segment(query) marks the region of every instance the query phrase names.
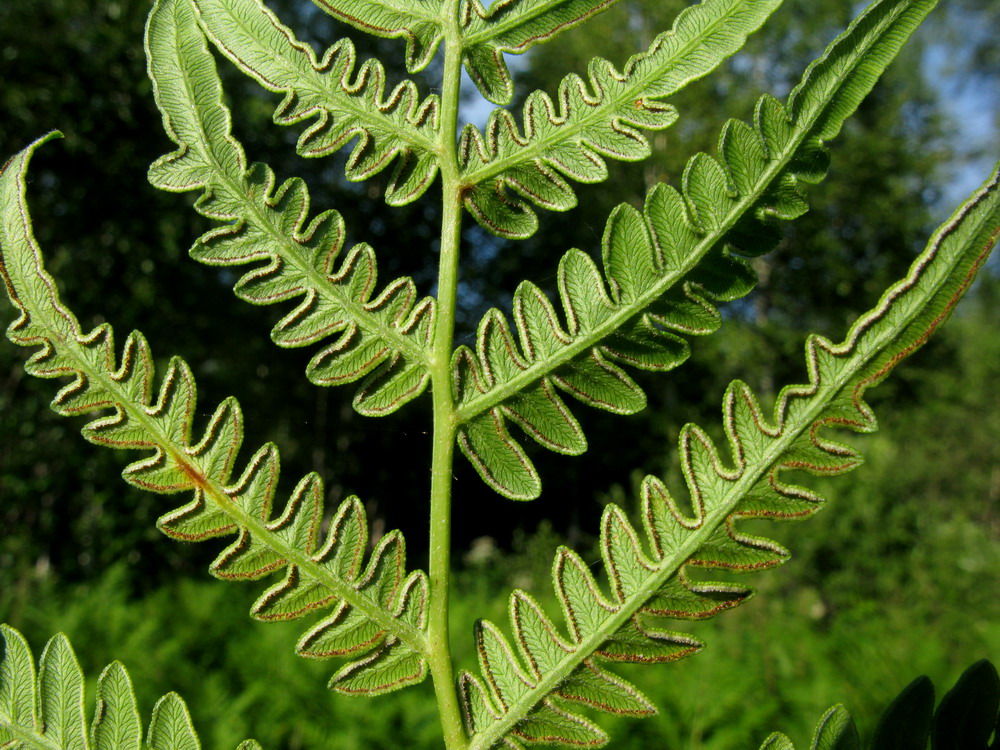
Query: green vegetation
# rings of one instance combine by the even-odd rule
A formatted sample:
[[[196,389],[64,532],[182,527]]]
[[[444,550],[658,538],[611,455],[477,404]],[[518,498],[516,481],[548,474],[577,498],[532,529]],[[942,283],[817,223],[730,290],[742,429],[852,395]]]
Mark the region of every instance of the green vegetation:
[[[322,3],[336,18],[405,38],[409,72],[370,64],[357,87],[329,74],[261,7],[210,0],[159,0],[147,42],[156,99],[177,151],[156,161],[149,179],[169,191],[199,190],[197,211],[215,222],[190,253],[220,273],[181,264],[179,249],[207,226],[174,216],[166,196],[135,201],[125,177],[165,149],[140,118],[143,83],[111,63],[118,112],[136,123],[105,174],[88,165],[71,185],[46,146],[31,203],[85,225],[106,209],[122,210],[116,224],[46,251],[47,269],[88,268],[106,279],[105,291],[67,288],[68,306],[86,311],[82,327],[56,296],[27,222],[23,175],[39,141],[3,170],[2,272],[19,317],[9,331],[14,343],[47,347],[27,365],[32,374],[83,377],[53,405],[66,415],[114,406],[120,419],[83,428],[91,441],[152,448],[161,459],[130,464],[126,480],[159,491],[194,490],[193,502],[163,516],[162,500],[109,484],[106,459],[66,456],[63,427],[38,416],[39,389],[12,373],[0,401],[0,484],[5,534],[0,614],[39,647],[46,632],[68,632],[91,679],[113,658],[129,665],[145,725],[157,696],[180,687],[205,742],[228,748],[252,733],[266,747],[393,747],[400,743],[483,747],[542,739],[635,746],[747,747],[777,728],[802,742],[829,703],[842,699],[868,735],[884,705],[918,671],[945,685],[1000,641],[989,577],[996,568],[997,415],[989,409],[997,364],[995,280],[991,275],[918,362],[880,389],[884,432],[857,442],[870,464],[856,482],[821,476],[805,491],[784,486],[783,465],[834,474],[854,466],[859,454],[824,442],[826,423],[875,429],[861,395],[932,333],[980,267],[1000,225],[993,183],[965,202],[909,273],[904,269],[941,214],[925,200],[943,158],[943,122],[914,57],[861,100],[933,2],[879,0],[807,73],[786,106],[761,98],[754,127],[726,123],[718,162],[704,156],[728,113],[746,117],[761,91],[787,92],[827,37],[848,22],[841,12],[776,15],[713,81],[677,91],[737,51],[777,2],[711,0],[681,15],[674,37],[653,38],[683,8],[666,3],[515,2],[507,12],[472,8],[464,23],[418,4],[383,4],[394,17],[365,21],[362,0]],[[514,90],[503,56],[548,36],[522,75],[553,93],[552,70],[579,69],[609,43],[650,50],[614,74],[600,63],[588,73],[604,97],[581,97],[576,78],[563,84],[564,121],[539,93],[527,98],[525,143],[506,135],[514,122],[499,109],[481,134],[469,128],[455,142],[460,62],[489,100],[505,102]],[[289,575],[259,598],[180,578],[204,553],[168,550],[150,535],[152,513],[165,533],[189,541],[240,531],[211,569],[220,578],[253,578],[284,567]],[[108,3],[105,19],[63,0],[47,10],[112,60],[118,32],[143,14],[131,3]],[[151,351],[140,334],[125,338],[123,371],[102,318],[108,286],[124,295],[114,314],[174,343],[190,362],[154,360],[167,385],[158,398]],[[252,165],[246,155],[282,147],[258,125],[283,96],[274,121],[306,127],[297,152],[320,157],[346,144],[350,159]],[[776,537],[801,563],[759,579],[759,594],[736,614],[703,623],[677,623],[742,604],[750,589],[727,572],[695,573],[699,565],[737,570],[775,565],[788,556],[777,543],[715,531],[739,515],[738,532]],[[344,692],[382,693],[431,676],[441,718],[425,685],[378,698],[380,723],[356,720],[363,703],[317,689],[332,667],[286,658],[296,637],[303,655],[345,654],[330,684]],[[370,55],[399,59],[399,43],[358,39],[328,53],[337,76]],[[41,83],[3,89],[10,120],[34,121]],[[810,329],[836,338],[898,277],[905,276],[840,345],[811,337],[808,375],[796,351]],[[279,98],[264,99],[224,69],[221,87],[201,38]],[[276,3],[305,40],[323,39],[315,9]],[[399,78],[418,74],[441,45],[444,84],[404,84],[375,108]],[[60,110],[86,130],[94,120],[78,90],[60,90]],[[809,516],[822,496],[836,496],[835,510],[778,530],[752,516]],[[860,104],[833,148],[836,173],[805,200],[799,188],[826,175],[826,142]],[[552,520],[509,548],[511,517]],[[653,669],[596,662],[676,659],[698,648],[710,644],[697,658]],[[302,367],[316,385],[361,382],[352,402],[289,373]],[[229,308],[218,289],[235,281],[238,297],[283,310]],[[243,440],[281,444],[284,479],[276,493],[277,449],[237,452]],[[300,359],[246,332],[270,327],[280,347],[322,347]],[[247,608],[259,619],[285,619],[325,608],[320,624],[248,622]],[[430,540],[420,496],[433,446]],[[7,728],[32,747],[30,721],[7,712]],[[423,264],[442,224],[438,283]],[[306,171],[314,203],[340,212],[308,212],[305,184],[281,179]],[[650,151],[648,166],[626,177],[617,163]],[[515,645],[508,643],[506,591],[529,589],[513,598]],[[167,254],[139,253],[137,237],[160,237]],[[213,415],[194,403],[191,370],[199,371],[200,404],[224,402]],[[627,429],[641,455],[621,461],[621,429]],[[154,725],[154,748],[185,743]],[[662,716],[644,723],[599,712],[645,715],[656,704]],[[570,13],[546,19],[523,11],[536,5]],[[603,10],[609,14],[562,35],[554,33]],[[373,429],[355,415],[380,416],[406,405]],[[576,65],[564,44],[573,39],[587,55]],[[5,23],[23,12],[15,2],[0,10]],[[722,391],[726,391],[725,431],[716,424]],[[71,136],[69,156],[94,150]],[[591,493],[606,506],[599,532]],[[233,137],[223,87],[237,116]],[[588,455],[582,463],[541,451]],[[782,240],[776,222],[796,218]],[[66,183],[54,204],[45,188]],[[455,276],[460,249],[470,271]],[[248,408],[245,429],[233,391]]]

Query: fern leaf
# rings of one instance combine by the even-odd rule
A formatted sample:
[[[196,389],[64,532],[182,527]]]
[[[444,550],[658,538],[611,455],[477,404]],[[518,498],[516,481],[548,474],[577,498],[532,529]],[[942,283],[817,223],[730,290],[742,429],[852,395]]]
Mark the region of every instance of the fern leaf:
[[[276,124],[290,125],[315,119],[298,140],[298,152],[304,156],[321,156],[335,152],[357,137],[345,171],[351,181],[362,181],[381,171],[395,160],[395,167],[386,190],[386,201],[391,205],[403,205],[416,199],[427,189],[437,175],[436,134],[438,127],[438,97],[431,96],[421,102],[414,82],[406,80],[386,94],[384,69],[378,60],[368,60],[355,71],[356,51],[350,39],[340,40],[318,61],[312,47],[297,40],[292,32],[259,0],[251,0],[237,4],[208,0],[184,0],[193,4],[208,37],[238,68],[268,90],[285,96],[274,115]]]
[[[180,148],[153,163],[148,177],[154,186],[171,191],[203,190],[195,208],[203,215],[226,224],[203,235],[191,250],[192,257],[207,264],[226,266],[256,264],[234,286],[238,297],[257,305],[299,300],[298,304],[272,329],[272,339],[281,347],[303,347],[339,334],[313,357],[306,370],[310,381],[323,386],[363,380],[354,403],[359,412],[372,415],[389,413],[421,393],[428,381],[426,362],[434,314],[433,299],[419,300],[411,278],[396,279],[377,294],[375,253],[366,244],[357,245],[342,258],[344,223],[337,211],[325,211],[309,221],[309,194],[303,181],[293,178],[278,186],[271,168],[259,163],[248,166],[242,146],[232,137],[230,112],[224,103],[215,67],[188,0],[160,0],[150,16],[146,44],[150,73],[167,132]]]
[[[509,0],[491,3],[487,9],[480,0],[467,0],[462,5],[463,58],[467,71],[485,98],[498,105],[508,105],[513,95],[513,83],[504,59],[504,52],[521,53],[538,43],[543,42],[611,7],[618,0]]]
[[[67,639],[58,636],[49,641],[41,656],[39,664],[38,691],[39,699],[38,714],[45,731],[46,738],[54,742],[59,746],[79,750],[85,749],[86,725],[84,715],[83,677],[82,672]]]
[[[141,721],[136,706],[130,678],[121,662],[113,662],[102,671],[97,684],[97,709],[92,728],[94,746],[98,748],[119,748],[123,750],[130,750],[141,747],[142,734]]]
[[[212,573],[224,579],[256,579],[284,568],[285,580],[267,590],[253,609],[263,619],[291,619],[315,611],[334,611],[301,640],[299,650],[319,631],[340,643],[339,649],[316,656],[341,655],[367,667],[369,691],[388,690],[422,679],[426,670],[424,659],[427,582],[422,571],[405,574],[405,545],[399,532],[387,534],[365,564],[367,523],[362,505],[354,497],[343,502],[327,532],[323,533],[322,482],[315,474],[302,478],[277,518],[272,511],[279,475],[279,455],[273,444],[258,449],[238,478],[234,472],[243,434],[240,405],[230,397],[216,408],[201,436],[195,436],[196,384],[185,361],[172,357],[156,394],[152,354],[141,333],[130,333],[120,356],[116,356],[112,328],[106,323],[85,334],[73,314],[62,305],[33,238],[24,193],[24,177],[30,157],[47,136],[13,158],[0,175],[0,270],[10,299],[21,315],[8,329],[8,337],[17,345],[40,348],[25,365],[28,373],[45,378],[73,378],[53,400],[53,409],[62,415],[99,414],[82,429],[88,441],[113,447],[152,451],[148,456],[127,466],[122,475],[130,484],[159,493],[193,492],[190,502],[163,515],[157,524],[165,534],[189,542],[235,533],[238,537],[212,563]],[[336,688],[340,678],[335,675],[330,686]],[[393,667],[380,664],[391,656]]]
[[[681,192],[662,184],[649,191],[642,212],[624,204],[615,209],[607,222],[602,243],[603,271],[583,252],[571,249],[561,260],[557,277],[565,325],[543,292],[526,281],[515,291],[513,307],[518,346],[502,313],[491,309],[479,325],[476,353],[461,347],[454,356],[454,379],[461,423],[458,445],[490,486],[512,499],[532,499],[540,493],[540,479],[523,449],[506,428],[512,420],[543,446],[571,455],[582,453],[587,445],[576,421],[556,391],[560,389],[589,405],[626,415],[644,408],[645,396],[620,365],[663,371],[680,365],[689,355],[689,344],[680,335],[703,335],[717,330],[722,318],[713,303],[732,300],[747,294],[756,280],[743,256],[761,255],[777,242],[776,221],[793,219],[808,209],[799,183],[820,181],[825,174],[828,155],[823,143],[833,137],[931,7],[935,0],[881,0],[868,7],[807,71],[785,106],[767,95],[758,102],[753,126],[730,120],[719,141],[720,160],[699,153],[687,163]]]
[[[561,631],[528,594],[516,590],[509,601],[514,646],[490,623],[479,623],[476,634],[482,676],[462,675],[461,686],[472,749],[492,748],[502,742],[536,739],[522,732],[526,722],[548,722],[547,741],[575,745],[602,744],[604,734],[564,705],[583,698],[579,685],[585,681],[614,679],[620,699],[607,707],[588,702],[601,709],[641,714],[644,701],[638,691],[617,678],[601,677],[598,661],[661,661],[681,658],[702,646],[690,636],[661,629],[665,618],[700,619],[743,603],[752,591],[742,586],[693,581],[689,573],[694,567],[758,570],[781,564],[789,555],[778,543],[741,532],[740,521],[749,518],[804,518],[820,508],[822,497],[782,479],[786,470],[828,474],[848,471],[861,461],[854,450],[827,437],[826,428],[847,428],[860,432],[873,432],[878,425],[863,397],[903,359],[920,347],[955,307],[1000,237],[1000,164],[988,181],[940,228],[904,279],[890,288],[874,309],[857,321],[840,345],[814,335],[806,344],[809,384],[783,388],[769,422],[747,385],[735,381],[726,392],[723,413],[729,448],[728,462],[702,429],[685,426],[680,441],[683,470],[694,514],[688,517],[658,478],[646,477],[642,495],[642,536],[616,505],[607,506],[602,520],[601,552],[610,585],[607,594],[574,551],[561,547],[553,564],[553,582],[567,628]],[[814,747],[853,747],[844,714],[834,711],[823,721]],[[788,747],[775,735],[771,747]]]
[[[315,4],[336,18],[368,33],[385,38],[403,38],[406,43],[406,67],[411,72],[416,72],[425,68],[433,57],[442,37],[442,14],[444,6],[442,0],[312,0]]]
[[[200,750],[200,744],[194,730],[188,710],[180,697],[172,693],[163,697],[154,708],[152,721],[149,733],[149,744],[152,750]]]
[[[816,728],[813,740],[810,746],[811,750],[860,750],[861,744],[856,724],[848,711],[841,704],[831,708],[824,714]],[[767,738],[761,746],[759,750],[795,750],[794,744],[787,736],[779,732],[775,732]],[[883,746],[872,745],[876,748]]]
[[[826,714],[821,718],[814,737],[812,747],[816,750],[860,750],[861,746],[858,730],[851,716],[842,705],[837,705],[828,710]]]
[[[0,624],[0,747],[24,748],[35,747],[52,750],[139,750],[142,746],[142,731],[134,693],[128,673],[120,662],[113,662],[102,671],[97,684],[97,706],[91,732],[87,731],[84,713],[84,687],[83,674],[70,642],[62,633],[50,639],[43,652],[36,672],[31,651],[21,633],[6,624]],[[148,747],[152,750],[198,750],[200,746],[184,701],[173,692],[162,697],[155,705],[148,733]],[[237,750],[260,750],[260,744],[250,740],[240,744]]]
[[[795,750],[794,745],[787,736],[779,732],[775,732],[767,738],[761,746],[759,750]]]
[[[567,210],[576,205],[576,196],[566,178],[586,183],[599,182],[607,178],[606,158],[630,161],[642,160],[651,154],[649,143],[638,129],[661,130],[676,122],[677,110],[663,100],[706,74],[743,46],[747,36],[756,30],[779,4],[781,0],[707,0],[680,13],[672,30],[659,35],[647,51],[632,57],[620,73],[610,62],[597,58],[590,63],[587,81],[573,74],[561,82],[555,102],[541,91],[529,95],[523,110],[524,134],[520,133],[509,111],[498,109],[491,114],[484,134],[469,124],[462,133],[459,149],[466,181],[472,187],[466,194],[465,206],[481,225],[501,237],[524,238],[536,232],[538,219],[529,203],[550,210]]]

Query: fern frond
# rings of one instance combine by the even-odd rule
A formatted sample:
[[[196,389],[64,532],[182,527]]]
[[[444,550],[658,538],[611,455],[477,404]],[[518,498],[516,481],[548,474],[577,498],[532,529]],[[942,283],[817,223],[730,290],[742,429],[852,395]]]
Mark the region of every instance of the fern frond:
[[[823,498],[782,478],[787,470],[831,475],[852,469],[862,461],[856,451],[826,436],[828,427],[872,433],[878,425],[863,396],[902,360],[924,344],[960,300],[1000,236],[1000,164],[985,185],[940,228],[904,278],[888,290],[875,308],[856,322],[841,345],[813,335],[806,344],[809,384],[783,388],[770,422],[747,385],[735,381],[726,391],[723,413],[730,454],[727,462],[703,430],[688,424],[680,435],[680,454],[694,515],[688,516],[659,479],[647,476],[642,487],[642,518],[645,542],[616,505],[607,506],[602,520],[601,551],[611,590],[604,592],[587,565],[574,551],[561,547],[553,565],[553,581],[568,629],[562,632],[527,593],[514,591],[509,608],[515,644],[511,645],[491,623],[476,627],[482,678],[466,674],[460,679],[472,749],[483,750],[505,743],[509,748],[540,739],[574,745],[601,745],[607,738],[597,726],[567,709],[566,702],[581,702],[613,712],[642,714],[643,698],[617,677],[596,676],[599,661],[663,661],[681,658],[702,647],[694,637],[664,629],[666,618],[705,618],[742,603],[752,592],[746,587],[695,581],[689,573],[695,567],[758,570],[781,564],[789,555],[777,542],[743,533],[739,522],[751,518],[804,518],[819,509]],[[588,694],[578,685],[594,680],[617,687]],[[618,696],[605,707],[587,695]]]
[[[200,746],[185,703],[175,692],[164,695],[155,704],[147,736],[148,745],[142,745],[142,728],[130,677],[121,662],[113,662],[103,670],[97,682],[97,703],[93,723],[88,732],[84,712],[84,676],[72,647],[65,635],[59,634],[50,639],[43,651],[36,671],[31,650],[21,633],[6,624],[0,624],[0,747],[21,748],[35,747],[50,750],[139,750],[147,746],[151,750],[197,750]],[[262,750],[256,741],[246,740],[236,750]]]
[[[31,231],[24,191],[24,177],[29,159],[47,135],[13,158],[0,175],[0,270],[10,299],[21,314],[6,333],[16,345],[41,348],[25,363],[28,373],[43,378],[73,378],[55,397],[51,408],[65,416],[99,413],[81,430],[90,443],[152,452],[146,457],[127,466],[122,477],[134,486],[160,493],[193,492],[192,501],[161,516],[157,525],[167,535],[190,542],[237,533],[237,538],[212,563],[212,574],[224,579],[257,579],[284,568],[284,581],[270,587],[254,604],[253,614],[260,619],[290,619],[321,610],[330,612],[299,641],[298,651],[305,656],[345,656],[352,660],[331,679],[331,687],[349,692],[384,692],[422,679],[425,674],[427,579],[421,570],[405,574],[405,544],[399,531],[384,535],[366,563],[367,525],[364,510],[355,497],[344,501],[324,536],[322,480],[313,473],[302,478],[277,518],[272,512],[279,474],[279,454],[271,443],[258,449],[240,475],[233,473],[243,436],[241,409],[235,399],[229,398],[216,407],[202,436],[193,438],[197,387],[186,362],[174,356],[158,389],[154,388],[153,356],[143,335],[133,331],[117,356],[111,326],[105,323],[85,334],[73,314],[62,305]]]
[[[466,0],[461,7],[464,51],[463,58],[467,72],[485,98],[498,105],[507,105],[513,97],[513,83],[504,59],[504,53],[522,53],[535,44],[547,41],[556,35],[610,8],[618,0],[509,0],[491,3],[487,9],[480,0]]]
[[[395,160],[395,167],[386,190],[386,201],[391,205],[403,205],[416,199],[431,185],[437,173],[436,134],[438,127],[438,98],[433,95],[422,101],[413,81],[404,81],[385,94],[385,70],[378,60],[368,60],[355,71],[356,53],[352,42],[346,38],[337,43],[318,61],[312,47],[297,40],[292,32],[259,0],[246,0],[238,4],[208,0],[184,0],[192,3],[209,38],[240,70],[256,80],[262,87],[285,96],[274,115],[275,124],[290,125],[315,119],[298,140],[298,152],[304,156],[321,156],[335,152],[357,137],[346,167],[347,178],[358,182],[379,173]]]
[[[755,31],[778,6],[781,0],[707,0],[680,13],[672,30],[659,35],[647,51],[633,56],[621,72],[600,57],[590,62],[587,81],[576,75],[567,76],[560,84],[556,102],[539,90],[529,96],[523,108],[524,134],[520,133],[511,113],[499,108],[490,115],[484,135],[470,124],[461,135],[459,150],[466,183],[471,187],[465,197],[465,206],[481,225],[497,235],[515,238],[529,237],[537,228],[538,219],[529,203],[544,209],[565,211],[576,205],[575,193],[566,178],[589,184],[607,179],[606,158],[637,162],[652,153],[647,138],[637,129],[662,130],[677,121],[677,110],[663,100],[709,72],[742,47],[747,37]]]
[[[419,300],[411,278],[398,278],[376,295],[376,261],[372,248],[359,243],[338,263],[344,242],[344,222],[336,211],[326,211],[309,220],[309,195],[305,183],[293,177],[278,187],[272,169],[259,163],[248,166],[243,147],[232,137],[230,112],[224,103],[215,65],[187,0],[160,0],[153,9],[148,23],[146,47],[154,93],[168,133],[179,149],[153,163],[148,176],[154,186],[169,191],[203,190],[195,210],[226,225],[202,235],[190,252],[199,262],[223,266],[257,264],[234,285],[237,296],[256,305],[301,300],[271,331],[272,340],[282,347],[303,347],[337,335],[336,341],[323,347],[306,367],[309,380],[322,386],[363,380],[354,402],[358,412],[371,415],[387,414],[420,394],[428,383],[426,362],[434,315],[433,299]]]
[[[756,281],[743,256],[758,256],[777,243],[776,221],[794,219],[809,208],[799,184],[817,182],[825,176],[829,156],[823,144],[834,136],[932,6],[936,0],[881,0],[870,5],[807,71],[785,105],[766,95],[757,104],[753,126],[730,120],[721,133],[718,160],[701,153],[690,160],[684,173],[682,193],[661,183],[649,192],[642,212],[624,204],[614,209],[607,223],[602,243],[603,273],[583,251],[571,250],[560,261],[558,276],[565,326],[542,291],[526,281],[515,291],[513,309],[518,335],[518,346],[502,313],[491,309],[479,324],[477,352],[462,347],[454,354],[454,379],[460,419],[459,446],[487,483],[512,499],[532,499],[540,493],[540,478],[521,446],[506,428],[511,420],[543,446],[565,454],[580,454],[587,444],[575,417],[556,392],[559,388],[587,404],[626,415],[644,408],[646,396],[618,364],[649,370],[671,370],[688,358],[689,344],[678,334],[703,335],[715,331],[722,320],[713,303],[743,297]]]

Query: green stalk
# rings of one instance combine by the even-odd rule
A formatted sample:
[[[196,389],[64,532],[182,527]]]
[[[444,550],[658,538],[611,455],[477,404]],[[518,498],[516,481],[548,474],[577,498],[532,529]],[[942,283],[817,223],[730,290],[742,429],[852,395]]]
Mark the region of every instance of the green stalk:
[[[438,304],[430,366],[433,404],[433,435],[429,546],[429,568],[430,590],[428,633],[428,661],[438,704],[445,745],[448,750],[463,750],[468,747],[456,690],[450,645],[449,622],[452,472],[457,424],[456,410],[452,395],[450,358],[453,347],[462,215],[461,174],[457,157],[456,139],[460,93],[462,54],[461,32],[457,22],[459,0],[451,0],[444,9],[444,71],[441,100],[441,124],[437,146],[442,184],[442,217],[437,298]]]

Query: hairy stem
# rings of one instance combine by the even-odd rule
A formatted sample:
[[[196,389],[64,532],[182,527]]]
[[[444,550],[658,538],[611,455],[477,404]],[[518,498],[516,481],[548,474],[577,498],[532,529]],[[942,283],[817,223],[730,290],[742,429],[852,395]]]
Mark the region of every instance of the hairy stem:
[[[451,384],[450,354],[453,348],[458,266],[460,252],[462,207],[460,170],[457,161],[456,137],[461,77],[462,42],[458,19],[458,0],[450,0],[444,7],[445,52],[444,75],[442,87],[442,121],[437,145],[442,182],[442,216],[437,297],[438,307],[430,365],[433,403],[433,443],[429,545],[430,600],[428,630],[428,659],[438,703],[445,744],[448,750],[463,750],[467,745],[455,684],[450,644],[449,623],[452,470],[457,422]]]

